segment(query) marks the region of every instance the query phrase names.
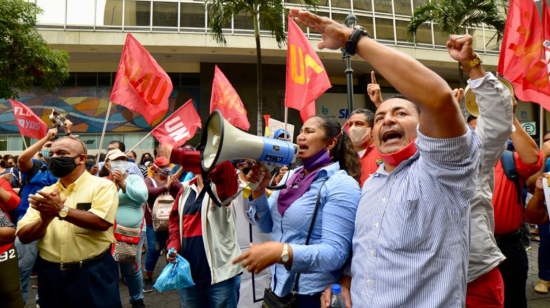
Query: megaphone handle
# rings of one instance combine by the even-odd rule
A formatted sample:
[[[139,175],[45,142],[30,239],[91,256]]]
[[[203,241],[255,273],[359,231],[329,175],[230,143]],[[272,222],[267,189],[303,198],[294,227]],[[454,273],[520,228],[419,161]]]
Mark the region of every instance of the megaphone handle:
[[[275,166],[275,164],[265,163],[267,162],[262,162],[260,163],[261,171],[266,171],[271,172],[274,170]],[[263,180],[265,176],[264,175],[260,175],[260,179],[259,182],[249,182],[248,187],[253,191],[255,191],[258,186]]]

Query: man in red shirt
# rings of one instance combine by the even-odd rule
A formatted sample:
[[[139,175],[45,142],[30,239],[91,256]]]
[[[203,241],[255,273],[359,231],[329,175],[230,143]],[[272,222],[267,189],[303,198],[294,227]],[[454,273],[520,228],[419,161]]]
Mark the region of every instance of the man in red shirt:
[[[371,129],[374,123],[374,113],[367,109],[357,109],[352,112],[347,124],[349,125],[348,134],[359,156],[362,170],[360,182],[361,187],[371,174],[375,173],[382,161],[379,153],[376,149],[372,135],[372,131]]]
[[[498,247],[507,259],[498,266],[504,282],[505,292],[505,308],[527,308],[526,291],[526,283],[528,272],[528,260],[526,251],[521,241],[520,227],[523,223],[524,208],[514,182],[507,177],[500,159],[495,166],[495,185],[492,203],[494,208],[495,228],[495,237]],[[522,128],[518,120],[514,117],[515,132],[510,136],[516,150],[513,154],[521,188],[527,179],[539,171],[542,165],[542,154],[534,141]]]

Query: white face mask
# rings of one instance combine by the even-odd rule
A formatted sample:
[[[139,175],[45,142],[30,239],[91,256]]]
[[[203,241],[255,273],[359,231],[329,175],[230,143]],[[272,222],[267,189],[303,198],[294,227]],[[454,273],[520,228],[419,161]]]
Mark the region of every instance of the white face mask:
[[[369,127],[364,127],[352,126],[352,127],[348,129],[348,134],[354,146],[359,146],[363,145],[369,140],[371,136],[370,135],[371,128]]]
[[[127,162],[122,160],[116,160],[110,162],[111,170],[113,173],[118,170],[122,173],[120,174],[125,174],[127,171]]]

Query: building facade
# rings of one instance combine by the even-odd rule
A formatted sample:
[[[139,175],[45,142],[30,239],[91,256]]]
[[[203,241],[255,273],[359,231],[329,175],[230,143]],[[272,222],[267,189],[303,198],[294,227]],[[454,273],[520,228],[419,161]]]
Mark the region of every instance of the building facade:
[[[203,0],[28,0],[34,2],[45,11],[38,18],[38,30],[52,47],[69,51],[71,77],[56,93],[49,93],[36,88],[30,93],[22,93],[19,98],[48,123],[47,117],[53,108],[66,114],[75,124],[75,129],[87,143],[91,150],[97,149],[111,90],[127,33],[131,33],[151,53],[172,79],[175,88],[170,99],[170,112],[178,108],[189,99],[193,99],[195,106],[204,120],[208,117],[214,65],[218,65],[236,89],[247,109],[252,133],[256,133],[256,51],[252,18],[248,15],[234,16],[224,29],[227,45],[221,45],[215,42],[208,29],[208,14]],[[415,42],[407,41],[406,29],[414,9],[427,0],[320,0],[315,13],[342,22],[350,12],[358,18],[358,24],[367,28],[375,40],[411,55],[446,79],[452,87],[459,87],[458,65],[448,56],[445,46],[447,38],[438,31],[436,25],[426,23],[418,32]],[[283,121],[286,63],[286,45],[281,48],[263,27],[260,19],[263,69],[264,113]],[[332,115],[344,122],[347,115],[345,64],[339,51],[317,50],[334,87],[316,101],[317,112]],[[120,106],[112,105],[106,140],[121,140],[130,147],[144,137],[151,129],[142,117]],[[484,66],[495,73],[500,45],[494,29],[483,26],[463,30],[473,36],[475,49],[484,60]],[[0,101],[0,153],[15,153],[23,149],[23,143],[15,125],[10,105],[5,101]],[[374,108],[366,93],[366,86],[370,81],[371,67],[358,57],[351,57],[354,76],[355,107]],[[538,116],[536,108],[530,104],[523,104],[518,108],[523,117],[520,121],[535,122]],[[156,143],[151,136],[137,148],[141,151],[150,151]],[[314,47],[320,39],[320,35],[302,27]],[[379,81],[386,96],[396,91],[379,75]],[[290,110],[288,121],[300,127],[301,123],[298,112]],[[285,0],[285,8],[301,7],[300,0]],[[286,13],[280,17],[286,22]],[[191,143],[199,141],[197,136]]]

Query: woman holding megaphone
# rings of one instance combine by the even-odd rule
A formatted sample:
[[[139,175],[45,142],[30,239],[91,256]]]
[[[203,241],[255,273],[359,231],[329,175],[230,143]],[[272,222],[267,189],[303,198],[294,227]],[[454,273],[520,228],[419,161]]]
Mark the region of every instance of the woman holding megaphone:
[[[304,166],[291,171],[285,189],[274,192],[268,199],[264,191],[271,178],[270,173],[256,163],[248,175],[249,182],[261,182],[252,194],[253,198],[249,215],[261,232],[272,233],[273,241],[251,246],[249,250],[239,256],[232,263],[243,262],[242,267],[248,267],[249,272],[258,273],[271,265],[272,277],[271,287],[264,293],[264,302],[270,307],[294,301],[301,307],[320,307],[321,292],[329,285],[337,282],[342,274],[342,268],[350,253],[356,212],[360,196],[359,182],[361,169],[358,157],[348,136],[341,132],[340,124],[333,118],[322,116],[313,116],[305,122],[296,141],[299,147],[298,155]]]

